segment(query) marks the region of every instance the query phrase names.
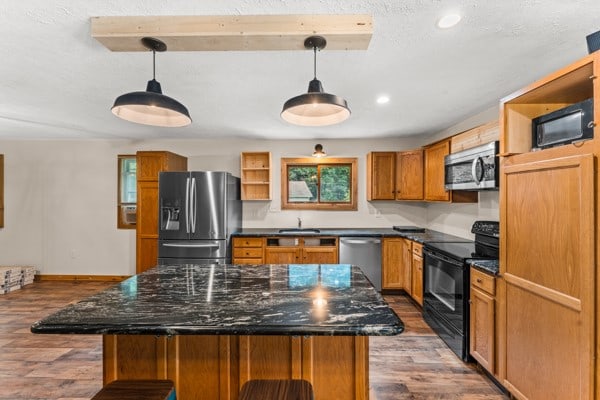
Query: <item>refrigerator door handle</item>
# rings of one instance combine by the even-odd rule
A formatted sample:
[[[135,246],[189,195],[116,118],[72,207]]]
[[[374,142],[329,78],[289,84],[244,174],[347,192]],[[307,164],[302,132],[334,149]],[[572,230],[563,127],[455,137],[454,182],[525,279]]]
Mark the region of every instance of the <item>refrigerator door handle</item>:
[[[196,230],[196,218],[197,212],[196,203],[197,199],[196,188],[196,178],[192,176],[192,180],[191,199],[191,210],[192,208],[191,215],[192,219],[191,224],[191,232],[194,234]]]
[[[189,199],[190,191],[190,177],[186,178],[186,185],[185,206],[185,211],[186,229],[186,233],[190,233],[190,203]]]
[[[165,247],[186,248],[217,248],[220,246],[217,244],[198,244],[178,243],[164,243],[161,245]]]

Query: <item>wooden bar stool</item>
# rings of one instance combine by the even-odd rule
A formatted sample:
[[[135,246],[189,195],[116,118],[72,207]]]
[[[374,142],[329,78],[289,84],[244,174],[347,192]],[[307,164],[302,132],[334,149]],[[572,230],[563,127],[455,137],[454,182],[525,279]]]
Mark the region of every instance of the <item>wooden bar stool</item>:
[[[238,400],[314,400],[314,395],[312,386],[307,380],[250,380],[243,385]]]
[[[108,384],[97,393],[91,400],[176,400],[175,388],[173,382],[169,380],[117,380]]]

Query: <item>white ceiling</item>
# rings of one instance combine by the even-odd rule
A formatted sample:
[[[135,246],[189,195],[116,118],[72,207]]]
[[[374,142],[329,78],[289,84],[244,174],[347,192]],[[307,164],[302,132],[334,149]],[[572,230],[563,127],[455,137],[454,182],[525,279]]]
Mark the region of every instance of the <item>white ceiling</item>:
[[[0,26],[3,33],[2,58],[0,62],[0,139],[59,138],[120,138],[136,140],[160,138],[188,138],[329,139],[392,137],[434,133],[495,105],[500,98],[587,54],[585,36],[600,29],[600,0],[482,0],[478,1],[402,0],[230,0],[226,1],[152,0],[5,0],[0,3]],[[138,125],[118,119],[109,112],[114,99],[123,93],[143,90],[152,75],[152,53],[112,53],[90,36],[90,17],[125,15],[257,15],[261,14],[371,14],[373,18],[373,35],[368,51],[321,51],[318,56],[318,76],[326,91],[344,97],[352,111],[351,118],[341,124],[327,127],[298,127],[287,124],[279,116],[283,103],[289,98],[305,92],[312,77],[312,51],[256,52],[158,52],[156,78],[162,84],[163,92],[188,106],[194,123],[184,128],[161,128]],[[457,11],[464,16],[459,25],[449,30],[440,30],[434,23],[448,11]],[[375,98],[386,93],[391,99],[387,105],[378,105]]]

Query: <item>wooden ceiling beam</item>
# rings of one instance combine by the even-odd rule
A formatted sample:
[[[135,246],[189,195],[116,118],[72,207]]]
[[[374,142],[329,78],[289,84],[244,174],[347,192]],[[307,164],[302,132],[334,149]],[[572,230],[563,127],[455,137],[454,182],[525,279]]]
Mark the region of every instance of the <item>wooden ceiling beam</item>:
[[[326,50],[367,50],[372,34],[372,17],[368,15],[256,15],[254,16],[108,16],[91,18],[91,35],[111,51],[129,52],[138,51],[148,51],[141,43],[141,38],[149,36],[159,39],[166,43],[168,51],[250,51],[273,50],[304,50],[304,41],[308,36],[317,35],[325,37],[327,41]]]

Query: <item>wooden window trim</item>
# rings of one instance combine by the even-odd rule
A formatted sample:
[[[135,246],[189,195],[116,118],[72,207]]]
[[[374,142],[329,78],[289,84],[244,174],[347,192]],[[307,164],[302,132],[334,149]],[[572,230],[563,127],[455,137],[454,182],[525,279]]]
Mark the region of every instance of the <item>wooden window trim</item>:
[[[357,202],[357,177],[358,173],[357,162],[357,158],[323,158],[317,159],[308,157],[306,158],[281,158],[281,208],[287,210],[316,210],[339,211],[355,211],[358,209]],[[346,164],[351,166],[351,201],[347,203],[292,203],[288,202],[288,183],[287,174],[288,166],[293,165],[330,165],[332,164]]]
[[[117,180],[117,229],[136,229],[136,223],[129,223],[126,221],[122,211],[123,207],[132,205],[137,206],[137,203],[121,203],[121,165],[123,159],[136,158],[136,154],[132,154],[128,155],[118,155]]]

